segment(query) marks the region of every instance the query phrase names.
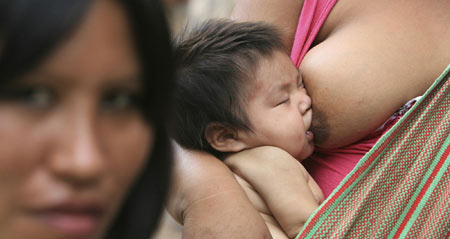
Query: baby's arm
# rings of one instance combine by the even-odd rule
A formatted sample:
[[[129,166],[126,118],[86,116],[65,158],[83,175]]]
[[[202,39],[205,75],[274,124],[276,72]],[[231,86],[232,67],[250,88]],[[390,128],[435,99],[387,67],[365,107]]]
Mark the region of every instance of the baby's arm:
[[[236,174],[234,174],[235,178],[243,189],[248,198],[264,220],[271,234],[273,239],[289,239],[287,235],[272,214],[269,209],[263,198],[255,191],[254,187],[245,180]]]
[[[319,188],[299,162],[285,151],[275,147],[265,146],[245,151],[227,158],[226,163],[236,174],[251,184],[264,200],[271,212],[288,236],[292,238],[296,236],[306,221],[323,199],[323,195]]]
[[[270,234],[263,220],[257,210],[251,204],[239,185],[234,178],[232,172],[228,169],[224,163],[211,155],[200,152],[185,150],[174,144],[175,152],[175,158],[170,199],[167,204],[167,208],[170,213],[176,220],[184,225],[183,234],[183,239],[221,238],[225,239],[232,238],[252,239],[257,238],[271,238]]]

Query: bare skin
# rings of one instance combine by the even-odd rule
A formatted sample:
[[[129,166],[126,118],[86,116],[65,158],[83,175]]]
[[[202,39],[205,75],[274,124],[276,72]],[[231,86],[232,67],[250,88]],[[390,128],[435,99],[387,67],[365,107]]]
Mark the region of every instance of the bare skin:
[[[305,169],[298,161],[287,152],[279,148],[271,146],[262,146],[262,147],[246,150],[236,154],[232,154],[226,158],[225,163],[235,174],[237,180],[254,206],[259,212],[264,219],[273,237],[277,239],[286,238],[294,238],[299,232],[310,216],[323,200],[323,194],[318,186]]]
[[[227,166],[220,161],[209,154],[198,152],[191,152],[184,150],[175,144],[175,161],[173,179],[174,183],[172,187],[171,199],[167,207],[173,218],[184,225],[183,238],[234,238],[240,234],[239,238],[248,239],[259,238],[263,239],[271,237],[268,229],[265,225],[264,220],[253,206]],[[246,232],[246,234],[240,235],[242,232]]]
[[[316,112],[321,112],[326,120],[329,137],[319,138],[317,143],[322,147],[334,148],[346,145],[362,138],[375,129],[407,101],[419,95],[423,94],[426,90],[450,62],[450,49],[447,44],[450,40],[450,11],[450,2],[434,0],[425,2],[419,0],[399,1],[340,0],[336,5],[320,31],[313,48],[306,55],[300,67],[308,92],[312,98],[314,115],[318,121]],[[202,220],[219,221],[213,218],[218,215],[226,215],[236,221],[224,220],[208,227],[208,234],[203,234],[201,229],[193,227],[185,227],[184,238],[262,238],[261,233],[268,233],[265,225],[253,224],[250,232],[241,222],[254,222],[257,212],[250,210],[248,214],[236,211],[236,207],[245,207],[239,203],[249,203],[245,200],[235,201],[243,195],[236,192],[240,197],[231,196],[227,201],[224,196],[208,201],[215,206],[208,209],[208,218],[197,218],[195,224],[200,224]],[[290,48],[303,2],[294,0],[238,0],[237,5],[232,17],[238,20],[264,20],[280,27],[285,35],[285,42]],[[223,187],[226,180],[228,187],[232,187],[233,181],[231,173],[219,164],[214,166],[204,164],[194,175],[186,176],[191,179],[188,184],[185,177],[178,185],[177,191],[186,194],[173,194],[174,198],[181,197],[187,198],[187,194],[196,194],[206,187],[216,189]],[[178,162],[188,160],[202,164],[199,154],[192,152],[187,157],[177,158]],[[216,169],[215,177],[222,175],[215,186],[205,175]],[[181,175],[192,174],[191,169],[177,168],[176,174]],[[223,228],[230,228],[229,234],[222,234]],[[207,192],[213,195],[219,191],[213,190]],[[230,205],[232,200],[236,205]]]
[[[448,28],[450,21],[450,12],[444,10],[450,8],[450,2],[434,1],[425,4],[420,1],[407,2],[399,1],[354,1],[344,0],[338,2],[319,34],[317,45],[308,52],[300,67],[302,71],[306,86],[313,100],[313,107],[324,113],[328,123],[329,138],[316,141],[322,147],[337,148],[359,140],[374,130],[399,108],[409,100],[424,93],[450,62],[450,50],[448,46],[450,35]]]
[[[279,1],[269,0],[237,0],[235,7],[233,10],[231,18],[238,21],[261,21],[268,22],[276,26],[283,33],[283,41],[288,50],[292,49],[293,37],[296,31],[298,21],[303,3],[304,0],[283,0]]]

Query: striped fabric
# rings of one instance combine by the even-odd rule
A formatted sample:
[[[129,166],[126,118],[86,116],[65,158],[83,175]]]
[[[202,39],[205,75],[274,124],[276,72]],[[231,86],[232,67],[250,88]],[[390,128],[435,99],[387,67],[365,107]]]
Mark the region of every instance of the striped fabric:
[[[390,131],[386,133],[365,157],[359,162],[355,168],[341,183],[321,206],[316,211],[296,238],[448,238],[450,234],[450,86],[450,64],[444,72],[424,95]]]

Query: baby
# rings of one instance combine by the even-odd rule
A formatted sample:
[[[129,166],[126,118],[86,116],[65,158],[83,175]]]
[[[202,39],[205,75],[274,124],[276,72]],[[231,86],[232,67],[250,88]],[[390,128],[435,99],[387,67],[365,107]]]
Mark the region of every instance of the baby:
[[[267,24],[246,22],[240,23],[225,20],[211,20],[188,32],[183,33],[175,42],[175,58],[177,62],[177,74],[175,98],[175,114],[172,124],[172,135],[179,144],[186,148],[206,151],[223,160],[231,169],[252,203],[264,218],[274,238],[294,238],[311,214],[323,200],[323,195],[317,185],[299,162],[309,156],[313,151],[313,135],[309,130],[312,116],[311,101],[305,90],[301,75],[288,56],[277,31]],[[262,157],[246,157],[247,154],[253,153],[256,148]]]

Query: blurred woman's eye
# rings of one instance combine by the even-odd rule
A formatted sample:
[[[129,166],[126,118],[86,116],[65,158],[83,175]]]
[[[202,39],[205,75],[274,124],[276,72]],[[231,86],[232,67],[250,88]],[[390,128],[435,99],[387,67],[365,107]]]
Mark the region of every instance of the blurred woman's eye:
[[[50,107],[54,104],[56,99],[56,95],[49,88],[41,86],[24,86],[22,87],[13,87],[5,90],[1,93],[0,99],[6,100],[11,102],[20,104],[24,106],[35,108],[46,108]]]
[[[103,99],[101,103],[101,109],[107,112],[112,112],[130,110],[139,110],[141,104],[140,103],[140,98],[138,94],[136,94],[128,92],[111,92],[106,95]]]

